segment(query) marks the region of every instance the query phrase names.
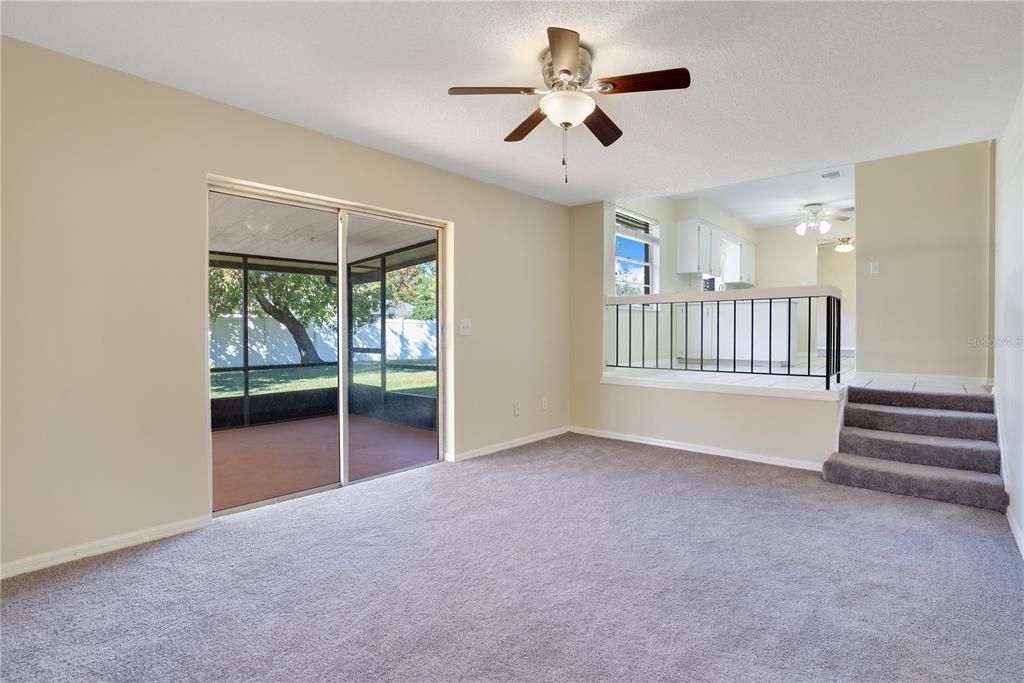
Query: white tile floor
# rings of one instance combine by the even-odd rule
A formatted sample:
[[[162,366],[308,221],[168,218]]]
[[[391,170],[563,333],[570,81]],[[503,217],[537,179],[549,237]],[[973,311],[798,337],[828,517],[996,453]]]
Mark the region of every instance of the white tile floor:
[[[824,377],[806,377],[807,363],[805,354],[793,364],[792,375],[787,375],[785,367],[773,366],[770,374],[756,374],[732,373],[732,361],[723,363],[723,372],[715,372],[713,362],[705,361],[705,371],[681,369],[680,364],[674,369],[607,368],[614,376],[661,381],[675,381],[683,383],[700,383],[722,385],[810,389],[825,391]],[[844,385],[903,391],[913,391],[939,393],[990,393],[989,389],[979,384],[965,384],[954,380],[944,381],[933,376],[916,378],[912,375],[881,377],[866,373],[857,374],[855,367],[855,358],[841,358],[840,386]],[[811,358],[811,373],[823,373],[825,359]],[[755,363],[755,371],[768,373],[767,365]],[[737,369],[743,369],[742,360]],[[837,390],[833,383],[831,390]]]
[[[990,389],[978,384],[957,383],[953,382],[943,383],[938,383],[933,379],[897,381],[884,379],[858,378],[854,372],[848,382],[853,386],[860,386],[876,389],[933,393],[991,393]]]

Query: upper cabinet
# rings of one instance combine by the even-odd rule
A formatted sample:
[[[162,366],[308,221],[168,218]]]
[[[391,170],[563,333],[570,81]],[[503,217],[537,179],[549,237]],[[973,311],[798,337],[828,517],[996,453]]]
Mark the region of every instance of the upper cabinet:
[[[720,277],[722,265],[721,260],[721,248],[722,230],[715,225],[700,220],[684,220],[677,223],[677,272],[681,274],[706,274]]]
[[[742,239],[709,222],[697,219],[678,221],[677,228],[677,271],[682,274],[702,274],[721,278],[728,285],[739,287],[749,287],[754,285],[755,265],[755,248],[753,243]]]
[[[755,244],[744,239],[741,243],[741,266],[739,282],[753,287],[756,283],[755,277],[756,275],[756,248]]]

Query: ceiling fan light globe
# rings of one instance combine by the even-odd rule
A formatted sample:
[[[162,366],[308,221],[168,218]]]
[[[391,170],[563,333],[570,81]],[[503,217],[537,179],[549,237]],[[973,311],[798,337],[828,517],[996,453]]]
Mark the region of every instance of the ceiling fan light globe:
[[[594,110],[596,105],[593,99],[584,93],[573,91],[557,91],[545,95],[540,102],[540,109],[553,124],[560,127],[574,127],[582,123]]]
[[[819,228],[820,234],[826,234],[831,228],[831,223],[826,220],[821,220],[819,224]]]
[[[801,222],[795,226],[795,231],[798,236],[804,236],[806,232],[807,226],[807,222]]]

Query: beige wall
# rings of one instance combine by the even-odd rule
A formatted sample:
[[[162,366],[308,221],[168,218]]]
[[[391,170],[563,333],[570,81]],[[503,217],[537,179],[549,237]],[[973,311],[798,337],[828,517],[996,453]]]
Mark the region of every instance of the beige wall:
[[[812,285],[817,283],[816,241],[814,236],[806,235],[802,237],[796,234],[792,223],[757,229],[756,274],[756,283],[758,288],[765,288]]]
[[[995,146],[995,329],[992,343],[995,359],[995,394],[999,428],[999,441],[1003,459],[1002,473],[1009,492],[1011,504],[1008,513],[1015,527],[1018,542],[1024,553],[1024,91],[1021,92],[1006,134]]]
[[[859,316],[857,335],[858,370],[873,372],[915,373],[977,377],[987,376],[987,351],[983,342],[988,332],[990,143],[984,142],[856,164],[857,233],[857,277]],[[879,262],[880,273],[869,274],[869,262]]]
[[[818,272],[818,257],[817,234],[796,235],[793,222],[757,229],[757,248],[756,257],[757,287],[764,288],[803,286],[818,284],[835,284],[843,290],[843,314],[844,325],[848,316],[855,317],[855,292],[849,291],[851,282],[844,286],[820,278]],[[812,310],[801,302],[798,306],[797,329],[806,331],[808,314],[813,316],[812,327],[823,328],[824,319],[818,320],[820,305]],[[834,222],[827,239],[855,235],[855,220],[843,222]],[[854,347],[854,328],[850,327],[849,331],[843,330],[844,347]],[[798,351],[807,352],[807,339],[805,334],[799,334]]]
[[[842,292],[841,325],[842,349],[853,348],[856,342],[857,297],[856,276],[856,252],[841,253],[835,251],[834,246],[822,246],[817,249],[817,283],[832,285],[839,288]],[[825,343],[825,315],[818,318],[818,345],[823,347]]]
[[[572,208],[571,215],[570,276],[571,398],[570,425],[577,427],[703,447],[818,466],[834,451],[839,407],[838,402],[729,394],[602,384],[603,293],[605,235],[614,218],[614,207],[604,202]]]
[[[2,45],[3,224],[3,377],[3,562],[210,514],[206,315],[206,174],[216,174],[454,221],[454,319],[472,318],[473,336],[455,338],[455,451],[459,453],[563,426],[568,422],[568,209],[355,145],[5,38]],[[522,417],[513,418],[512,403],[522,401]],[[539,409],[545,395],[551,409]]]

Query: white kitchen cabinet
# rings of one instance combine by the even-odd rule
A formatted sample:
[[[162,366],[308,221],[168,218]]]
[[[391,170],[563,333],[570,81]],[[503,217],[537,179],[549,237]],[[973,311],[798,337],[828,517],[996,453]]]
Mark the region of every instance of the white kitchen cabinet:
[[[741,281],[753,287],[756,283],[756,248],[755,244],[744,239],[741,243]]]
[[[715,226],[707,224],[708,228],[709,251],[707,261],[709,269],[705,272],[715,277],[722,277],[723,235],[723,231]]]
[[[692,219],[681,221],[677,224],[677,272],[681,274],[703,274],[721,276],[721,229],[705,221]]]
[[[699,274],[721,278],[728,286],[745,287],[753,286],[755,279],[755,248],[753,243],[742,239],[708,222],[697,219],[680,221],[677,225],[677,272],[681,274]]]
[[[736,238],[727,234],[722,239],[722,278],[728,287],[735,289],[748,288],[754,286],[755,264],[755,253],[753,243]]]
[[[745,282],[744,272],[742,268],[742,243],[731,236],[722,236],[721,245],[722,278],[727,285],[731,285]]]

